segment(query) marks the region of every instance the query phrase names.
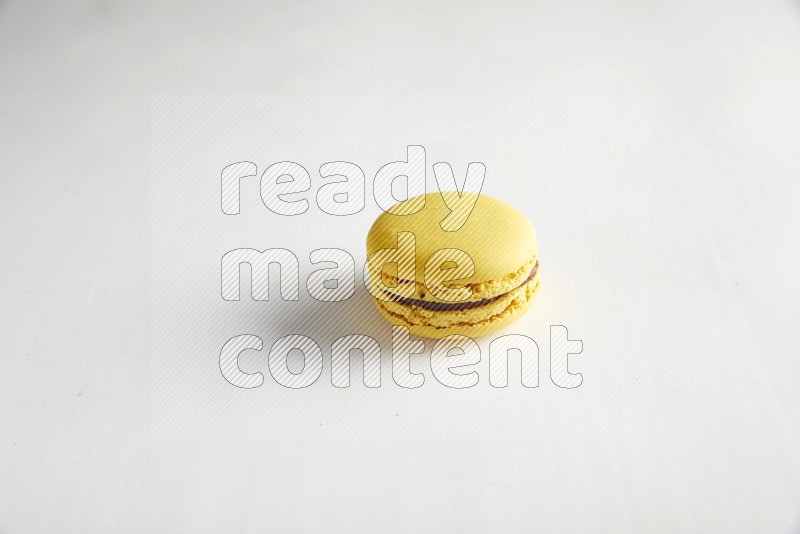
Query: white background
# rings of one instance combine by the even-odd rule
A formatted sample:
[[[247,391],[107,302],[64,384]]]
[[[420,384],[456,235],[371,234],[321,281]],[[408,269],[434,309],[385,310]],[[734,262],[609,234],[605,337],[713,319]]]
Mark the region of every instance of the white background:
[[[0,164],[3,242],[1,326],[5,364],[0,379],[0,532],[383,531],[531,531],[797,532],[800,528],[800,422],[798,414],[798,259],[800,28],[798,6],[787,2],[565,3],[483,7],[463,3],[378,6],[240,3],[226,6],[92,1],[65,3],[7,2],[0,6]],[[429,375],[420,390],[401,390],[384,370],[382,389],[368,392],[356,379],[349,390],[332,389],[326,374],[308,391],[287,391],[269,381],[246,397],[221,381],[214,359],[224,338],[257,329],[267,344],[294,324],[286,303],[222,303],[206,297],[220,252],[239,246],[275,246],[260,222],[278,225],[282,239],[306,264],[309,246],[358,249],[376,208],[368,195],[365,213],[334,225],[314,207],[304,220],[315,241],[300,242],[296,223],[269,215],[253,194],[242,200],[253,225],[242,232],[206,201],[223,165],[248,158],[262,169],[281,158],[307,164],[313,178],[320,163],[341,157],[362,164],[369,182],[380,164],[403,157],[405,144],[425,144],[430,163],[447,160],[461,176],[468,160],[487,163],[487,193],[512,202],[529,216],[540,232],[543,286],[533,311],[512,328],[529,330],[547,355],[547,325],[563,323],[585,346],[572,367],[585,375],[580,389],[559,391],[543,374],[536,390],[490,388],[485,353],[480,384],[471,390],[449,391]],[[169,152],[177,184],[200,184],[183,189],[185,249],[210,230],[200,258],[180,264],[208,279],[175,278],[195,307],[173,298],[197,350],[172,350],[181,368],[172,406],[164,406],[151,327],[151,252],[162,244],[151,193],[151,96],[166,93],[439,95],[371,98],[408,104],[404,114],[377,105],[387,131],[365,127],[364,112],[329,141],[320,131],[279,140],[267,123],[219,112],[231,129],[200,130]],[[468,107],[464,93],[483,93],[515,107]],[[366,312],[358,328],[386,328]],[[302,308],[327,319],[301,290]],[[320,333],[322,340],[346,333],[331,325]],[[177,409],[187,414],[181,427],[168,419]],[[358,285],[355,312],[369,304]],[[284,323],[260,320],[285,313]],[[444,96],[451,108],[429,104]],[[342,96],[342,110],[356,100]]]

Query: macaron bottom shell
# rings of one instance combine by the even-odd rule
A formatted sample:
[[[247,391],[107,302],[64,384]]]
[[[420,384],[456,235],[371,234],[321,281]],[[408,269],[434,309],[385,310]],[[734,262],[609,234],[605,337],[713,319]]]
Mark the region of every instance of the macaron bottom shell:
[[[455,334],[476,337],[485,335],[509,325],[526,313],[531,306],[539,289],[539,273],[521,286],[484,306],[453,312],[430,311],[390,301],[375,300],[375,304],[379,311],[391,324],[408,328],[413,335],[429,338],[438,339]]]

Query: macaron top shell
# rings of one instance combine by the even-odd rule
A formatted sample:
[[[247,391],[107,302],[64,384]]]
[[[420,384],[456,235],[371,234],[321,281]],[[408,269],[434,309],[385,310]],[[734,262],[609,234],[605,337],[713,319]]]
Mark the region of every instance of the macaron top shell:
[[[471,277],[455,282],[473,287],[473,300],[504,292],[524,281],[536,264],[538,257],[537,238],[533,227],[526,217],[513,207],[499,200],[481,194],[465,192],[461,195],[471,200],[478,197],[471,213],[464,224],[456,231],[447,231],[439,224],[452,212],[445,203],[441,192],[426,193],[424,209],[408,215],[381,214],[370,229],[367,238],[367,256],[378,250],[398,247],[398,232],[411,232],[415,235],[416,258],[416,278],[419,285],[424,279],[425,264],[430,256],[441,249],[458,249],[467,253],[473,260],[475,271]],[[444,195],[456,195],[456,192],[445,192]]]

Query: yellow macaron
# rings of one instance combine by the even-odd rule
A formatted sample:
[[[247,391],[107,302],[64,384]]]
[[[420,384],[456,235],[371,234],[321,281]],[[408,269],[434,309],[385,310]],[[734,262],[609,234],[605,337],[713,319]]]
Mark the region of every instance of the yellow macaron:
[[[539,285],[540,272],[536,234],[532,225],[522,213],[502,201],[477,193],[462,193],[461,206],[475,204],[466,221],[455,231],[447,231],[448,224],[442,223],[451,212],[457,192],[437,192],[426,194],[423,209],[407,216],[394,214],[395,209],[382,214],[373,224],[367,236],[367,283],[380,313],[392,324],[408,327],[412,334],[432,338],[441,338],[451,334],[459,334],[474,337],[484,335],[501,328],[516,320],[530,308]]]

